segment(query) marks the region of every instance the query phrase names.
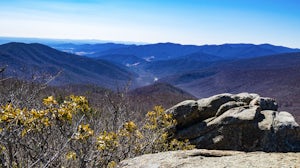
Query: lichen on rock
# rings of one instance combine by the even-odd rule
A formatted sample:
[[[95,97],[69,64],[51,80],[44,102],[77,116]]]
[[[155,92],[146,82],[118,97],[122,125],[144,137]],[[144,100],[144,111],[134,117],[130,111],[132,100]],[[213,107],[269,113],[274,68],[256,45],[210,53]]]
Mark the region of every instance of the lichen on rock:
[[[244,151],[258,151],[279,152],[300,151],[300,128],[298,124],[290,113],[282,111],[278,111],[278,105],[274,98],[260,97],[258,94],[250,93],[230,94],[229,93],[216,95],[211,97],[198,100],[190,100],[179,103],[166,111],[171,113],[178,122],[176,129],[171,130],[175,138],[180,139],[189,139],[192,144],[196,145],[197,148],[235,150]]]

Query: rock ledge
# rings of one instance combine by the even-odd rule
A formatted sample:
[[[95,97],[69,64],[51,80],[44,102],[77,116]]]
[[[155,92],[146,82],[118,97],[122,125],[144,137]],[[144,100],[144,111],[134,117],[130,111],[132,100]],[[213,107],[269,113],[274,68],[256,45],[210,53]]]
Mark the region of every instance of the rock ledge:
[[[196,145],[197,148],[204,149],[232,150],[245,151],[256,151],[279,152],[283,152],[300,151],[300,128],[298,123],[296,123],[294,118],[290,113],[283,111],[278,111],[278,104],[274,99],[266,97],[260,97],[258,94],[250,93],[230,94],[226,93],[198,100],[187,100],[180,103],[167,110],[168,113],[172,113],[174,117],[177,121],[177,125],[175,129],[171,129],[170,132],[174,137],[180,140],[189,139],[192,144]]]
[[[300,163],[300,153],[275,153],[255,152],[245,153],[247,152],[228,151],[214,150],[194,149],[196,150],[184,151],[175,151],[152,154],[143,155],[135,158],[125,160],[120,163],[118,167],[123,168],[188,168],[209,168],[207,167],[220,168],[230,167],[241,168],[249,167],[258,168],[294,168],[299,167]]]

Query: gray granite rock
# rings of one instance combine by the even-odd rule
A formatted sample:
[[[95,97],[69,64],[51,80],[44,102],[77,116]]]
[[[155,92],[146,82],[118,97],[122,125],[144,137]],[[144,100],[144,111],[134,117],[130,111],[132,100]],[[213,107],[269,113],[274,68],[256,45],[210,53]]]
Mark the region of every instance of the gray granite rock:
[[[198,148],[215,149],[237,150],[246,151],[281,151],[285,152],[290,151],[300,151],[300,129],[293,116],[287,112],[278,112],[277,110],[278,106],[275,100],[271,98],[260,97],[258,94],[241,93],[236,95],[228,94],[222,94],[194,101],[184,101],[166,111],[172,113],[177,121],[179,121],[176,129],[172,129],[172,135],[179,140],[188,139]]]

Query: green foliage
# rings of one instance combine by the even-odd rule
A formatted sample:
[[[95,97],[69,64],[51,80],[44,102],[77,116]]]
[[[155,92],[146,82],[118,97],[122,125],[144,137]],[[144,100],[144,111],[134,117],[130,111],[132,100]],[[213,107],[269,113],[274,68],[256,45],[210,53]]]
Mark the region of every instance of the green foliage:
[[[162,107],[156,106],[153,111],[148,112],[144,121],[139,125],[132,121],[123,122],[121,126],[115,125],[113,130],[104,130],[98,127],[97,123],[101,122],[95,111],[90,108],[89,103],[85,97],[72,95],[63,100],[58,101],[52,96],[43,99],[44,106],[40,110],[35,109],[21,108],[16,107],[12,104],[8,104],[0,108],[0,157],[1,163],[0,167],[93,167],[115,167],[118,162],[126,158],[133,157],[141,154],[172,150],[189,149],[194,147],[187,141],[179,141],[168,137],[168,130],[176,125],[176,121],[173,119],[171,114],[167,114]]]

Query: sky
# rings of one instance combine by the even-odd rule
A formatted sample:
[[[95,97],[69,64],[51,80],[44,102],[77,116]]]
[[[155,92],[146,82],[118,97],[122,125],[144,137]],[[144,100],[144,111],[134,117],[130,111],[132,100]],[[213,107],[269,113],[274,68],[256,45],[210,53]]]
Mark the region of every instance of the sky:
[[[276,45],[281,45],[300,49],[300,0],[0,0],[0,36],[5,37],[27,37],[61,39],[107,40],[112,41],[140,42],[145,43],[171,42],[183,44],[194,44],[198,45],[211,44],[238,43],[252,43],[257,44],[268,43]]]

